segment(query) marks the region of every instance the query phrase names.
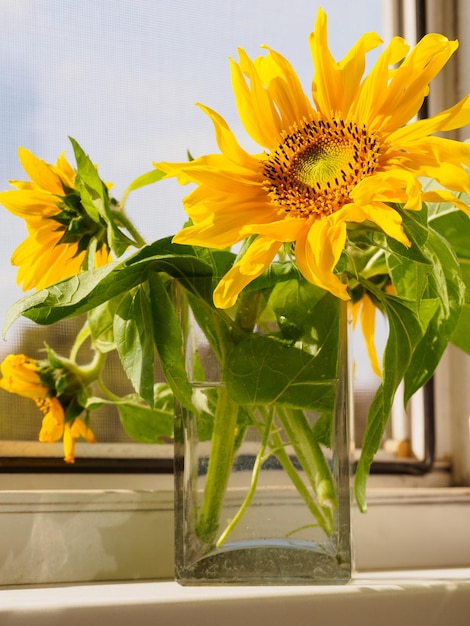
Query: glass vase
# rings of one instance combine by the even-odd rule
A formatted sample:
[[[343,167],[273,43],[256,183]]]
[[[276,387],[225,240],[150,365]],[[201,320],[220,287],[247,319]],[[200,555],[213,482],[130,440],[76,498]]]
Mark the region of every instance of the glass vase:
[[[244,296],[233,313],[218,313],[181,289],[177,300],[183,334],[186,365],[191,387],[191,405],[176,402],[175,447],[175,574],[181,585],[215,585],[219,584],[264,585],[343,584],[350,580],[352,565],[350,526],[350,410],[346,304],[298,280],[282,285],[253,305],[254,293]],[[304,306],[311,296],[312,306]]]

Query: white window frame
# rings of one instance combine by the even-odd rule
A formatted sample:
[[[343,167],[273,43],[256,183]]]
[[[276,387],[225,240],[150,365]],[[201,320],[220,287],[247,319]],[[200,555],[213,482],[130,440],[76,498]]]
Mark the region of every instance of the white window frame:
[[[27,597],[34,624],[43,624],[41,606],[47,613],[48,625],[58,623],[51,620],[51,608],[81,609],[82,623],[91,619],[85,608],[113,609],[118,606],[144,610],[154,593],[155,616],[176,616],[176,607],[204,599],[207,612],[217,603],[224,608],[224,624],[232,624],[229,607],[260,606],[272,596],[268,590],[219,591],[209,590],[180,590],[172,583],[159,582],[173,578],[173,504],[172,477],[163,475],[108,475],[20,474],[9,473],[0,475],[0,584],[12,586],[62,584],[62,600],[58,599],[55,588],[40,590],[0,590],[0,622],[3,610],[16,623],[11,609]],[[369,512],[365,515],[353,512],[353,533],[359,576],[354,586],[324,595],[298,589],[276,591],[295,610],[314,606],[321,623],[339,623],[338,596],[348,608],[347,616],[353,618],[354,607],[348,602],[355,589],[363,592],[362,624],[377,614],[373,607],[386,596],[366,591],[372,589],[390,592],[392,581],[402,589],[417,592],[414,596],[408,593],[406,602],[422,615],[429,609],[428,598],[453,598],[453,603],[445,608],[448,623],[460,624],[458,611],[470,597],[470,546],[467,539],[470,514],[470,447],[468,416],[470,412],[470,358],[456,349],[449,348],[435,377],[438,448],[438,458],[443,461],[452,453],[453,468],[452,485],[446,472],[435,471],[432,476],[381,477],[371,476],[368,492]],[[436,85],[431,95],[430,112],[447,106],[464,95],[458,91],[468,86],[470,68],[464,66],[470,39],[470,4],[464,0],[442,3],[438,0],[427,0],[430,29],[452,36],[458,34],[461,42],[460,61]],[[399,25],[412,40],[415,0],[382,0],[386,22],[395,32]],[[454,586],[440,582],[423,584],[407,580],[417,568],[435,568],[434,578],[455,578]],[[380,607],[381,623],[391,625],[398,604],[392,604],[389,614]],[[391,579],[375,574],[366,578],[363,572],[397,570]],[[132,586],[108,584],[126,580],[155,581]],[[269,619],[271,626],[279,623],[275,608]],[[440,572],[437,568],[460,568],[455,571]],[[418,573],[421,581],[433,574]],[[102,582],[95,595],[93,584]],[[113,621],[117,625],[121,623],[113,612]],[[74,588],[73,583],[89,584]]]

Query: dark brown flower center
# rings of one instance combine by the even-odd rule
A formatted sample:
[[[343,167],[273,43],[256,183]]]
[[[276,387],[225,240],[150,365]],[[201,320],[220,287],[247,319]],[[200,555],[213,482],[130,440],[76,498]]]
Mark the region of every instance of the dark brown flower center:
[[[284,212],[303,217],[307,217],[313,214],[326,215],[333,213],[350,201],[350,193],[360,180],[374,173],[378,166],[380,147],[376,137],[365,128],[351,122],[346,125],[342,120],[322,121],[304,119],[300,123],[293,126],[285,134],[282,142],[267,158],[263,163],[263,186],[274,205]]]

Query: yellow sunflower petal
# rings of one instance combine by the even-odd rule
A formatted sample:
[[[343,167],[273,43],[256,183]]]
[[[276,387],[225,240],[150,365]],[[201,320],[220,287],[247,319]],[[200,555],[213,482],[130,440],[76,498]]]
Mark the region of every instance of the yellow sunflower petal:
[[[400,62],[405,56],[410,48],[406,41],[400,37],[394,37],[380,56],[368,75],[365,78],[359,89],[355,103],[352,104],[351,117],[357,119],[362,119],[367,125],[372,124],[380,128],[384,118],[388,117],[389,110],[382,111],[387,95],[387,91],[390,80],[390,67]]]
[[[242,229],[247,228],[246,224],[249,223],[253,211],[257,211],[257,218],[261,221],[265,220],[268,225],[272,220],[272,209],[268,206],[263,210],[254,203],[249,203],[245,206],[236,205],[236,200],[233,198],[228,200],[232,205],[233,210],[227,209],[221,220],[214,219],[214,215],[209,213],[206,217],[195,224],[181,230],[174,236],[173,241],[177,243],[205,246],[208,240],[211,242],[211,247],[224,249],[240,241],[246,237],[248,233]]]
[[[270,96],[264,86],[254,64],[242,49],[239,49],[240,65],[231,59],[232,82],[236,103],[240,118],[247,132],[258,144],[267,148],[272,148],[277,145],[282,128],[279,115]]]
[[[365,218],[379,226],[388,236],[393,238],[407,247],[411,245],[409,240],[404,231],[402,225],[402,219],[397,211],[385,203],[378,202],[359,207]],[[356,221],[352,216],[349,221]]]
[[[464,212],[470,217],[470,207],[464,202],[450,192],[445,190],[433,190],[423,193],[423,198],[424,202],[431,202],[436,203],[447,202],[451,203]]]
[[[360,323],[363,335],[372,370],[379,378],[382,375],[380,363],[379,361],[375,344],[375,334],[376,308],[370,297],[365,293],[360,301],[361,305]]]
[[[386,91],[386,99],[384,103],[389,112],[386,124],[382,126],[381,130],[391,131],[404,125],[418,112],[429,90],[429,84],[449,59],[458,46],[457,42],[451,41],[439,34],[429,34],[424,37],[411,51],[400,66],[393,72],[391,80]]]
[[[71,427],[71,433],[74,438],[78,438],[80,437],[84,439],[89,443],[95,443],[96,439],[92,429],[87,426],[83,420],[79,418],[75,418]]]
[[[320,287],[329,291],[334,295],[344,300],[348,300],[349,296],[346,285],[335,275],[333,271],[343,250],[346,237],[346,224],[341,221],[335,221],[328,219],[314,221],[310,228],[305,228],[298,238],[296,244],[296,258],[300,271],[306,279]]]
[[[70,423],[66,423],[64,428],[63,435],[64,461],[67,463],[73,464],[75,461],[75,440],[72,434]]]
[[[53,240],[58,235],[51,232],[51,237],[47,237],[43,242],[38,241],[36,236],[27,237],[15,250],[11,258],[12,264],[18,266],[17,283],[22,284],[25,291],[33,288],[41,289],[61,280],[75,275],[80,271],[84,258],[85,252],[76,255],[76,245],[62,245],[56,246]]]
[[[421,183],[414,174],[403,169],[396,168],[377,173],[360,181],[352,192],[351,196],[354,202],[360,206],[365,206],[375,202],[388,202],[403,203],[406,209],[413,210],[421,210]]]
[[[261,47],[269,51],[268,55],[258,57],[255,61],[255,66],[259,73],[262,81],[266,86],[269,95],[272,99],[280,116],[280,128],[288,128],[294,121],[311,116],[313,109],[303,89],[299,79],[292,66],[287,59],[277,52],[265,45]]]
[[[295,241],[301,232],[305,227],[303,220],[295,219],[284,219],[276,222],[270,221],[269,223],[261,224],[250,224],[242,227],[240,232],[243,237],[255,234],[259,234],[279,242],[290,242]]]
[[[0,192],[0,203],[12,213],[24,219],[28,219],[35,216],[48,216],[58,214],[58,209],[57,205],[58,199],[47,192],[39,190],[14,190],[10,191]]]
[[[455,105],[427,119],[419,120],[396,130],[391,133],[389,137],[389,144],[402,145],[412,141],[418,140],[440,131],[448,131],[460,128],[470,123],[470,94]]]
[[[76,173],[65,157],[65,154],[62,152],[57,161],[56,171],[58,171],[60,175],[62,182],[68,186],[73,189]]]
[[[63,409],[58,399],[54,397],[50,398],[47,398],[44,403],[40,405],[41,410],[45,413],[44,417],[42,421],[42,426],[39,435],[39,441],[42,442],[52,443],[60,439],[64,432],[64,414]]]
[[[246,253],[240,261],[232,267],[219,283],[214,291],[213,298],[215,306],[219,308],[228,308],[234,305],[242,289],[265,271],[276,255],[280,247],[280,243],[264,237],[258,237],[251,245]]]
[[[35,156],[32,152],[20,146],[19,151],[19,158],[24,169],[28,175],[35,184],[51,193],[60,195],[64,193],[64,191],[60,177],[56,173],[53,168],[44,161]]]
[[[327,17],[323,10],[319,8],[314,30],[310,37],[310,44],[315,73],[312,88],[314,100],[318,110],[328,117],[339,111],[346,113],[357,96],[357,92],[365,69],[366,53],[382,43],[380,37],[374,33],[368,33],[362,36],[340,63],[336,62],[329,51],[327,29]]]
[[[206,106],[199,104],[198,105],[211,119],[214,126],[217,143],[222,153],[234,163],[242,167],[252,168],[255,160],[255,158],[248,153],[241,147],[224,119],[218,113]]]

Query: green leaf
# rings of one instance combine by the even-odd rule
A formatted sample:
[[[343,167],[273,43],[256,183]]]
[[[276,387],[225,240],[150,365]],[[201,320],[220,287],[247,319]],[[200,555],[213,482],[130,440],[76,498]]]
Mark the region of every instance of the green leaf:
[[[274,336],[255,334],[248,335],[243,339],[227,354],[225,376],[226,385],[231,397],[240,404],[258,404],[275,403],[296,408],[309,408],[313,410],[331,410],[335,391],[335,380],[337,375],[339,340],[339,302],[327,293],[315,307],[314,326],[311,332],[311,342],[286,342]]]
[[[316,316],[322,314],[316,310],[316,306],[325,295],[325,291],[315,286],[304,279],[300,277],[294,280],[277,283],[274,287],[269,298],[269,305],[274,313],[283,338],[296,341],[303,338],[308,341],[313,341],[312,332],[316,332]]]
[[[245,287],[244,292],[248,293],[265,289],[270,290],[276,285],[281,282],[299,278],[301,276],[298,269],[294,263],[284,262],[273,262],[262,275],[252,281]]]
[[[154,353],[151,329],[153,324],[149,299],[144,286],[140,286],[122,298],[114,317],[114,337],[119,355],[124,369],[138,394],[152,407],[154,400]]]
[[[184,358],[181,331],[175,309],[161,278],[158,274],[154,273],[148,278],[151,315],[151,324],[155,345],[164,374],[174,393],[183,406],[191,410],[193,409],[192,400],[192,389],[187,376]]]
[[[116,345],[114,339],[113,325],[115,312],[123,296],[120,295],[100,305],[88,312],[88,322],[94,346],[102,353],[106,353],[116,349]]]
[[[461,310],[459,318],[451,337],[452,343],[470,355],[470,248],[468,244],[470,237],[470,220],[462,211],[456,210],[452,206],[452,210],[442,211],[442,205],[436,205],[440,210],[436,210],[436,217],[433,218],[432,225],[451,245],[456,254],[460,269],[461,276],[465,290],[465,300]]]
[[[138,404],[117,404],[117,406],[121,422],[127,434],[135,440],[144,443],[164,443],[173,437],[173,427],[174,419],[173,410],[152,409]]]
[[[416,347],[405,376],[405,403],[419,389],[427,382],[434,372],[456,328],[464,301],[465,293],[465,286],[462,280],[459,265],[452,249],[447,241],[437,233],[430,229],[428,241],[425,247],[426,254],[432,264],[432,271],[429,275],[427,292],[432,298],[435,305],[435,312],[425,327],[424,336]],[[422,305],[420,311],[420,319],[423,320]]]
[[[470,248],[468,243],[470,235],[470,220],[468,216],[461,211],[454,208],[452,211],[441,213],[432,219],[431,224],[432,228],[441,234],[451,245],[458,258],[470,258]]]
[[[210,279],[212,270],[209,265],[192,255],[192,247],[172,245],[169,237],[146,246],[122,261],[115,261],[96,269],[84,272],[20,299],[8,310],[4,331],[18,318],[22,315],[40,324],[49,325],[61,320],[77,316],[90,310],[116,296],[126,293],[149,278],[152,272],[164,272],[174,277],[179,277],[190,289],[192,279],[197,276],[210,278],[209,285],[205,283],[207,293],[198,295],[211,299]]]
[[[312,429],[314,439],[321,445],[323,445],[329,448],[331,447],[332,431],[333,418],[333,414],[329,412],[322,414],[315,422]]]
[[[422,249],[426,242],[428,237],[427,215],[427,207],[423,203],[423,208],[419,211],[412,211],[404,209],[399,205],[394,205],[394,209],[402,216],[402,225],[406,234],[412,245],[407,247],[392,238],[388,238],[388,244],[391,250],[400,256],[425,264],[428,262],[426,256],[422,254]]]
[[[355,482],[355,494],[359,508],[363,511],[367,510],[366,497],[366,482],[374,456],[381,445],[383,435],[390,413],[396,390],[404,376],[415,348],[423,337],[423,330],[419,319],[414,309],[398,299],[378,290],[373,293],[381,301],[389,321],[390,330],[383,358],[383,381],[376,394],[369,410],[368,420],[363,440],[361,454],[356,471]]]
[[[468,354],[470,354],[470,303],[465,303],[460,314],[459,320],[451,338],[451,342],[456,346]]]

